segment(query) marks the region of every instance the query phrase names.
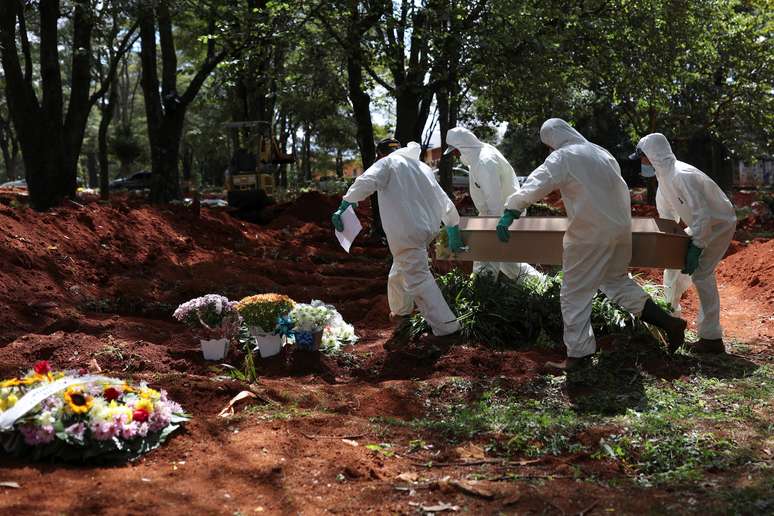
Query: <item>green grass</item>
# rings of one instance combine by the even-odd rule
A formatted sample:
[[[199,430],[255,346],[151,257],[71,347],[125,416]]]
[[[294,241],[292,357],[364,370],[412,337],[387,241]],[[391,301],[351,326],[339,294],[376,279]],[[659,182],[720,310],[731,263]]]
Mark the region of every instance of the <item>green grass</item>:
[[[596,460],[617,460],[630,478],[643,485],[694,483],[710,472],[725,471],[756,460],[755,455],[774,428],[774,371],[771,366],[758,366],[748,361],[730,356],[699,359],[685,355],[675,356],[672,367],[682,371],[675,379],[659,377],[657,368],[649,372],[649,365],[656,360],[668,361],[658,347],[632,343],[610,352],[600,352],[589,367],[565,377],[538,377],[514,390],[499,385],[497,379],[474,382],[453,379],[427,392],[428,413],[425,417],[408,422],[383,418],[377,422],[382,425],[399,425],[416,429],[423,439],[442,439],[453,444],[471,440],[482,443],[490,455],[503,457],[553,455],[584,451]]]

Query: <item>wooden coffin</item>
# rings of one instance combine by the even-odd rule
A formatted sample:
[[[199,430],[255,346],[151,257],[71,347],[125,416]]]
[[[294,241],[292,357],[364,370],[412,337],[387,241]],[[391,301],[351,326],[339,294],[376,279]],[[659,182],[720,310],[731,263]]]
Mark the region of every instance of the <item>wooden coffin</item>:
[[[561,217],[527,217],[516,220],[510,227],[510,238],[508,243],[501,243],[496,236],[496,227],[499,217],[470,217],[461,219],[460,226],[462,237],[469,251],[443,256],[437,258],[460,261],[507,261],[549,265],[562,265],[562,239],[568,224],[568,219]],[[690,239],[675,221],[653,218],[632,218],[633,245],[631,267],[656,268],[682,268]]]

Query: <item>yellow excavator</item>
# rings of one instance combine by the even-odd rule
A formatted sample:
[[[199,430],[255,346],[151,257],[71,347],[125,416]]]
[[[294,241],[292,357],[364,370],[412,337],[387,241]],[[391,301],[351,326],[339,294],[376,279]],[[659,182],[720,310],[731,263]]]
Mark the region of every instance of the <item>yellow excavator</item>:
[[[279,146],[272,133],[272,125],[267,121],[239,121],[225,123],[224,127],[229,131],[232,149],[232,158],[226,173],[227,200],[230,207],[248,210],[259,210],[271,202],[271,197],[275,192],[275,173],[279,165],[292,163],[296,160],[292,154],[286,154]]]

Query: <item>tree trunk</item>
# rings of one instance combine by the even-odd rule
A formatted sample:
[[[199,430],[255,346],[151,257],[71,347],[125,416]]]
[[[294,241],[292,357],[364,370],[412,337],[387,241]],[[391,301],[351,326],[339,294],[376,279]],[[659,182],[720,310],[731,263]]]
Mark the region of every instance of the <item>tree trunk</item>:
[[[447,12],[442,14],[439,18],[441,25],[440,29],[447,33],[442,48],[440,59],[442,79],[436,92],[436,98],[438,109],[442,151],[446,150],[446,135],[448,130],[456,126],[459,112],[458,69],[458,64],[460,56],[460,51],[455,33],[454,16]],[[440,185],[450,196],[453,190],[452,179],[452,155],[442,156],[439,166]]]
[[[94,150],[89,150],[87,153],[87,158],[86,163],[88,179],[88,188],[96,188],[98,181],[98,162],[97,155]]]
[[[376,158],[373,127],[370,110],[370,97],[363,88],[363,70],[359,63],[361,58],[359,35],[351,49],[351,53],[347,60],[348,82],[348,90],[357,129],[357,141],[361,156],[364,172],[374,163]],[[383,237],[384,233],[381,222],[377,194],[373,194],[370,198],[372,210],[372,232]]]
[[[0,137],[0,150],[2,151],[6,174],[6,178],[8,181],[12,181],[16,180],[16,165],[18,158],[18,143],[10,130],[10,123],[7,128]]]
[[[11,123],[7,120],[0,118],[0,151],[2,151],[4,166],[5,164],[6,178],[9,182],[16,180],[16,166],[18,159],[19,145]]]
[[[108,144],[108,131],[114,115],[118,94],[117,80],[111,82],[110,92],[106,101],[100,106],[101,116],[98,133],[99,180],[100,196],[102,200],[109,200],[109,167]]]
[[[311,173],[311,142],[309,126],[305,125],[304,129],[303,150],[303,177],[305,181],[311,181],[312,178]]]
[[[193,158],[194,154],[193,151],[193,147],[189,144],[185,144],[184,147],[183,154],[181,159],[183,180],[186,184],[190,184],[192,178]]]
[[[343,156],[342,151],[340,148],[336,150],[336,174],[338,178],[342,178],[343,176]]]
[[[199,92],[205,81],[219,63],[229,55],[225,50],[216,53],[214,39],[208,39],[206,57],[199,67],[182,95],[177,92],[177,59],[169,0],[159,0],[157,4],[150,0],[139,0],[140,51],[142,70],[142,86],[145,103],[148,134],[151,150],[152,175],[150,200],[154,203],[165,203],[179,197],[179,161],[180,145],[187,108]],[[162,58],[161,69],[161,81],[159,81],[156,42],[157,31]],[[215,32],[215,10],[208,21],[210,33]]]
[[[446,139],[447,131],[451,128],[450,121],[449,96],[448,88],[445,85],[437,89],[436,98],[439,117],[439,127],[441,139],[441,147],[443,153],[447,148]],[[440,185],[447,194],[451,194],[452,190],[452,155],[442,155],[439,165],[439,173]]]
[[[75,195],[77,186],[77,166],[88,116],[94,97],[91,93],[91,36],[94,20],[89,7],[82,3],[75,3],[72,8],[71,45],[74,50],[69,68],[69,94],[65,113],[61,67],[59,34],[60,2],[56,0],[41,0],[36,4],[6,0],[0,3],[0,46],[7,98],[14,100],[8,106],[17,133],[24,163],[31,207],[40,210],[45,210],[58,204],[66,197]],[[27,35],[25,11],[36,8],[39,15],[39,80],[33,77],[32,54]],[[16,36],[17,18],[24,65],[24,71],[17,52]]]

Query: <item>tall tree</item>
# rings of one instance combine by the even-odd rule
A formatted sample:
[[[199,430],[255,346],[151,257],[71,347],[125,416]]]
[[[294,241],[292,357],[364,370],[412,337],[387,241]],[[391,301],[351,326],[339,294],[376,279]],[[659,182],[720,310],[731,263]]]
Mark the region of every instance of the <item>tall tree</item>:
[[[56,0],[41,0],[34,4],[22,0],[6,0],[0,3],[0,50],[5,77],[5,85],[10,113],[22,152],[31,205],[36,209],[44,210],[75,194],[78,159],[90,110],[109,87],[109,81],[101,82],[92,92],[92,36],[96,18],[103,13],[89,0],[74,0],[67,2]],[[27,14],[37,13],[39,30],[39,79],[34,73],[32,46],[27,27]],[[135,27],[131,27],[123,31],[121,41],[116,44],[116,55],[120,56],[127,51]],[[72,59],[66,80],[62,78],[62,48],[63,43],[71,50]],[[65,13],[66,32],[60,21]],[[117,65],[117,60],[109,64],[113,71]],[[64,42],[63,33],[71,36]],[[103,10],[110,2],[103,2]]]
[[[347,76],[347,89],[357,129],[357,141],[364,170],[371,166],[376,158],[373,123],[371,116],[371,97],[368,92],[369,86],[365,79],[368,60],[367,54],[360,43],[367,33],[371,31],[381,16],[382,11],[368,5],[364,6],[358,0],[346,0],[342,2],[333,2],[332,8],[339,11],[339,20],[343,26],[343,34],[336,29],[331,18],[322,11],[318,11],[318,18],[324,26],[336,39],[341,45],[345,53]],[[372,209],[374,231],[378,234],[383,234],[379,212],[378,199],[375,193],[370,198]]]
[[[7,106],[4,95],[0,97],[0,150],[2,153],[6,179],[12,181],[16,179],[17,175],[17,166],[19,154],[19,144],[10,119],[7,112]]]
[[[235,26],[235,19],[244,19],[242,27],[250,27],[249,19],[254,15],[252,10],[235,8],[230,2],[216,2],[190,7],[181,4],[180,10],[174,13],[175,22],[189,33],[198,33],[200,41],[205,41],[205,54],[182,93],[178,89],[178,59],[173,22],[173,2],[169,0],[139,0],[138,11],[141,44],[142,82],[152,167],[151,200],[157,203],[167,202],[179,196],[179,159],[180,145],[187,111],[213,70],[229,56],[236,56],[248,43],[246,34],[235,35],[228,31]],[[161,63],[158,62],[158,49],[161,54]]]

